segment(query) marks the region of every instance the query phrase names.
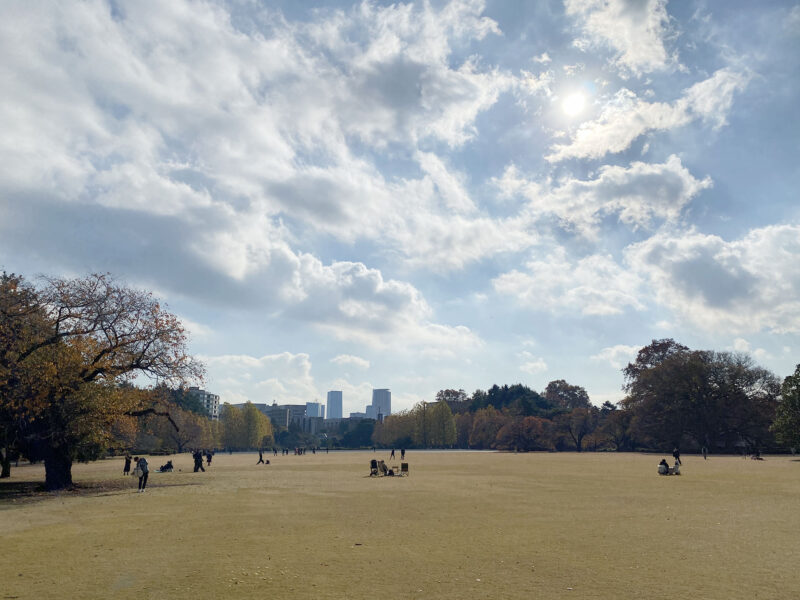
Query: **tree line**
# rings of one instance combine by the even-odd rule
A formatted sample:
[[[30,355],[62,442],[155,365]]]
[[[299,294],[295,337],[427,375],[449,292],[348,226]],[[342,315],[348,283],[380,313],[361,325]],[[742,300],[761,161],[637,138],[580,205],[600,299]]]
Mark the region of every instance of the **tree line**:
[[[392,415],[374,426],[373,442],[388,447],[427,447],[493,449],[522,451],[543,450],[614,450],[618,451],[651,450],[669,451],[676,446],[689,451],[705,447],[712,452],[742,452],[748,449],[779,450],[800,445],[800,367],[782,383],[774,374],[756,365],[748,355],[740,353],[693,350],[671,339],[654,340],[638,352],[636,359],[623,369],[625,396],[616,404],[606,402],[600,407],[592,405],[585,389],[562,380],[551,381],[541,393],[522,385],[495,385],[487,390],[477,390],[469,397],[464,390],[445,389],[437,393],[435,401],[419,403],[411,410]]]

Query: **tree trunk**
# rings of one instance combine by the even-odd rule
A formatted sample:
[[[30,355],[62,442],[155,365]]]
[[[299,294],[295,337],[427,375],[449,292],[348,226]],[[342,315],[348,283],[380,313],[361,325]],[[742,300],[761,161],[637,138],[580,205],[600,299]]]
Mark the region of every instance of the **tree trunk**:
[[[73,483],[71,474],[72,460],[64,448],[48,448],[44,459],[45,467],[45,488],[50,491],[63,489],[72,487]]]

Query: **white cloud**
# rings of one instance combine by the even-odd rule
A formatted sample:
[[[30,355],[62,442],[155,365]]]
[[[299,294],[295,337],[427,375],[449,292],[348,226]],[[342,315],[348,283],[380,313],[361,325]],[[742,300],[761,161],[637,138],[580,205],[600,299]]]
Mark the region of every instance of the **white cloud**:
[[[213,330],[212,328],[183,316],[178,315],[179,319],[189,334],[191,338],[195,339],[202,338],[207,338],[213,334]]]
[[[554,185],[548,181],[542,184],[526,179],[514,165],[509,166],[501,178],[492,181],[505,197],[521,195],[530,200],[524,212],[525,218],[535,222],[547,217],[556,217],[562,226],[590,238],[596,238],[601,223],[610,215],[616,215],[619,222],[633,229],[648,228],[656,224],[674,222],[678,220],[684,207],[702,190],[711,186],[710,178],[699,180],[692,176],[675,154],[664,163],[658,164],[634,162],[627,168],[619,166],[602,166],[592,180],[565,179]]]
[[[330,362],[342,366],[350,365],[362,369],[368,369],[371,363],[367,360],[357,356],[342,354],[331,359]]]
[[[377,151],[392,143],[413,145],[421,138],[456,147],[474,135],[474,120],[510,82],[495,71],[482,72],[472,63],[453,64],[449,46],[499,32],[494,22],[482,16],[483,2],[455,1],[439,7],[408,4],[382,7],[366,2],[347,12],[318,12],[310,23],[289,23],[279,14],[264,10],[254,18],[255,29],[237,29],[223,5],[177,1],[168,3],[133,3],[114,16],[105,3],[91,2],[67,9],[59,5],[29,4],[0,20],[0,42],[7,82],[0,104],[0,191],[16,198],[9,203],[3,243],[34,251],[48,261],[81,270],[102,260],[102,270],[120,267],[152,287],[242,306],[261,306],[330,331],[337,337],[381,346],[401,336],[406,347],[440,354],[481,343],[468,328],[434,323],[430,307],[413,285],[390,279],[361,263],[323,260],[292,247],[297,232],[315,228],[348,242],[364,238],[392,245],[413,264],[455,269],[488,253],[525,247],[531,237],[523,232],[508,232],[502,223],[462,216],[476,211],[460,176],[431,151],[417,154],[424,177],[387,181],[367,159],[352,155],[352,139]],[[54,218],[45,224],[36,213],[48,213]],[[98,228],[85,218],[88,213],[104,226]]]
[[[548,70],[538,74],[534,74],[526,70],[521,70],[519,76],[513,80],[515,90],[518,94],[520,104],[527,107],[532,97],[536,101],[534,105],[538,111],[540,105],[537,97],[541,95],[549,98],[552,94],[552,86],[555,76],[552,70]]]
[[[742,333],[766,330],[778,333],[797,333],[800,329],[800,273],[796,266],[800,260],[800,225],[779,225],[752,230],[741,239],[728,242],[717,236],[690,232],[682,235],[662,233],[628,248],[625,258],[638,275],[648,280],[657,300],[697,327],[710,331]]]
[[[220,395],[221,402],[237,403],[247,401],[271,404],[276,401],[280,404],[298,404],[317,400],[322,396],[315,383],[311,371],[312,366],[309,355],[285,353],[256,357],[245,355],[199,356],[205,362],[208,372],[208,387]]]
[[[300,255],[293,258],[295,262],[292,278],[286,282],[285,294],[290,300],[283,310],[283,314],[315,325],[343,340],[356,341],[374,347],[402,347],[409,351],[421,351],[448,355],[456,351],[479,347],[483,342],[465,326],[450,326],[433,322],[431,309],[418,290],[410,284],[394,280],[385,280],[379,270],[366,268],[362,263],[340,262],[324,265],[317,259],[309,255]]]
[[[752,355],[756,360],[764,360],[772,358],[771,354],[765,348],[753,348],[749,342],[743,338],[736,338],[732,345],[732,349],[736,352],[740,352]]]
[[[569,76],[572,76],[585,70],[585,64],[581,63],[578,63],[570,65],[566,64],[561,66],[565,74]]]
[[[739,352],[749,352],[751,348],[749,342],[742,338],[736,338],[733,343],[732,349]]]
[[[417,158],[423,171],[427,174],[439,193],[449,211],[460,213],[467,213],[474,212],[476,208],[465,189],[462,181],[463,177],[449,172],[441,159],[432,153],[418,152]]]
[[[591,356],[591,360],[607,362],[615,369],[621,369],[634,360],[640,348],[637,346],[618,345],[603,348],[598,354]]]
[[[519,304],[533,310],[543,310],[556,313],[578,312],[584,315],[609,315],[620,314],[629,308],[640,310],[645,307],[639,299],[641,282],[638,277],[617,264],[610,256],[594,255],[571,261],[563,248],[557,248],[548,255],[527,261],[527,271],[512,270],[493,279],[492,283],[496,292],[513,297]]]
[[[795,5],[790,9],[789,13],[783,22],[783,26],[786,32],[795,36],[800,36],[800,5]]]
[[[663,70],[676,63],[678,59],[669,55],[665,47],[665,39],[670,36],[670,23],[666,8],[667,0],[564,0],[567,14],[576,18],[580,25],[585,36],[584,40],[576,40],[576,46],[586,48],[590,44],[598,46],[609,46],[616,52],[612,61],[624,72],[629,71],[637,75],[654,71]]]
[[[724,125],[732,104],[734,94],[744,88],[749,80],[749,75],[726,68],[717,71],[711,77],[688,88],[680,98],[672,104],[659,102],[647,102],[637,97],[635,93],[623,87],[603,108],[597,119],[583,123],[578,127],[569,143],[552,145],[550,154],[545,157],[551,163],[570,158],[599,158],[608,153],[618,153],[628,148],[634,140],[649,131],[662,131],[685,125],[696,119],[701,119],[717,128]]]
[[[524,361],[519,367],[521,371],[534,375],[548,371],[548,366],[544,359],[540,357],[537,357],[526,351],[519,354],[519,356]]]
[[[67,9],[60,5],[30,4],[0,18],[0,51],[6,57],[0,115],[4,131],[0,144],[0,192],[10,195],[41,195],[85,209],[87,204],[176,218],[191,230],[213,221],[213,239],[192,240],[193,256],[244,281],[266,257],[258,237],[273,239],[276,229],[286,241],[290,228],[312,227],[348,242],[358,239],[384,240],[415,263],[458,266],[519,242],[501,240],[500,229],[468,218],[451,224],[452,236],[438,235],[451,214],[476,212],[459,174],[447,168],[441,157],[429,151],[418,155],[423,177],[386,180],[370,162],[370,153],[394,144],[414,148],[423,139],[455,148],[475,136],[475,119],[516,83],[513,77],[452,57],[451,46],[500,33],[496,23],[482,14],[484,2],[455,0],[439,6],[407,4],[378,6],[368,1],[346,11],[317,11],[310,22],[289,22],[279,13],[262,8],[239,24],[222,5],[177,1],[168,3],[136,3],[112,12],[105,3],[91,2]],[[450,251],[479,230],[488,231],[477,246],[463,253]],[[411,243],[419,231],[425,247],[416,254]],[[360,157],[351,148],[364,147]]]

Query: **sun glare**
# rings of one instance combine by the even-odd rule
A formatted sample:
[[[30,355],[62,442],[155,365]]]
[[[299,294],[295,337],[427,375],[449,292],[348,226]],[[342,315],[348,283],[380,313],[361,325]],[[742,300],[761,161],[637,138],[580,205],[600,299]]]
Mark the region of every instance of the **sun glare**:
[[[586,99],[584,94],[578,92],[569,95],[565,98],[562,104],[562,109],[565,114],[570,117],[578,115],[584,110],[586,103]]]

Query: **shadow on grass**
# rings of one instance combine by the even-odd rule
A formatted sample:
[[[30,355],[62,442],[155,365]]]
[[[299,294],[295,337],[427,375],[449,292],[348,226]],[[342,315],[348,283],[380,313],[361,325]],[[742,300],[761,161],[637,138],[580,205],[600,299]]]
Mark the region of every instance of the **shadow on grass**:
[[[117,495],[137,491],[137,480],[132,478],[118,480],[84,481],[76,483],[70,488],[54,491],[47,491],[42,482],[22,481],[10,481],[6,480],[0,482],[0,510],[12,508],[18,505],[43,501],[54,498],[69,497],[99,497]],[[182,487],[202,485],[202,482],[178,482],[170,483],[161,481],[147,486],[149,490],[165,487]]]

